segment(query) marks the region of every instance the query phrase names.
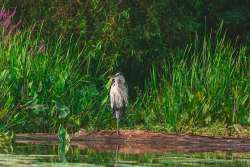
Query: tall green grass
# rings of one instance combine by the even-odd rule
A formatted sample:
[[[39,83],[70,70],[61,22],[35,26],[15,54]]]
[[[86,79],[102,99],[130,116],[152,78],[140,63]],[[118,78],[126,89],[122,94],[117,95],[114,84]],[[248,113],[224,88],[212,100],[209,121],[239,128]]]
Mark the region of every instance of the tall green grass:
[[[238,47],[232,42],[226,41],[225,36],[217,31],[216,37],[206,36],[201,40],[196,41],[193,45],[188,46],[185,50],[179,50],[172,56],[169,63],[163,63],[163,73],[157,73],[157,66],[153,66],[151,74],[151,78],[147,84],[146,91],[138,102],[137,117],[137,124],[141,124],[148,129],[163,130],[178,132],[184,132],[194,128],[208,127],[217,124],[224,125],[229,128],[235,124],[250,125],[250,80],[249,76],[250,66],[245,47]]]
[[[50,131],[55,131],[62,124],[70,129],[75,130],[79,129],[83,123],[89,125],[89,120],[93,121],[102,100],[100,95],[106,92],[98,90],[97,82],[102,76],[98,78],[90,77],[87,72],[88,68],[83,60],[82,52],[76,52],[76,44],[69,40],[67,49],[62,48],[62,42],[60,39],[54,43],[46,45],[45,52],[39,52],[40,34],[34,40],[32,34],[27,32],[16,35],[7,43],[0,43],[0,117],[2,125],[9,129],[14,129],[17,131],[39,132]]]
[[[101,44],[96,46],[88,46],[80,50],[77,41],[70,39],[66,42],[59,39],[55,42],[46,42],[45,52],[38,51],[41,39],[39,32],[36,37],[29,31],[17,34],[6,42],[0,42],[0,126],[18,132],[55,132],[62,125],[71,131],[76,131],[83,127],[90,130],[115,128],[115,121],[112,116],[109,106],[108,93],[109,86],[107,75],[117,71],[117,63],[123,57],[110,56],[100,53]],[[161,62],[152,64],[150,79],[145,82],[145,88],[138,89],[130,88],[130,92],[136,91],[136,98],[130,99],[130,105],[127,109],[126,119],[123,123],[123,128],[140,128],[152,130],[164,130],[176,132],[184,132],[191,128],[206,127],[218,123],[228,126],[236,124],[250,125],[249,102],[250,83],[249,78],[249,60],[244,46],[239,48],[234,44],[226,40],[224,35],[217,33],[216,37],[207,36],[186,48],[166,53]],[[133,76],[124,76],[128,78],[140,79]],[[123,72],[132,74],[131,72],[125,71]]]

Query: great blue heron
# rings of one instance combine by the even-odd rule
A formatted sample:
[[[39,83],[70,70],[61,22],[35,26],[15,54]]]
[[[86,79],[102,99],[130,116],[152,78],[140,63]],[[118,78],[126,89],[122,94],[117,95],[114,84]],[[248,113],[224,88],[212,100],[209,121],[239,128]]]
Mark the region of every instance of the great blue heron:
[[[119,134],[119,122],[122,117],[124,113],[125,108],[128,104],[128,88],[125,79],[125,78],[120,72],[118,73],[117,73],[113,76],[111,76],[112,82],[110,92],[110,97],[111,107],[113,111],[113,116],[116,118],[117,122],[117,128],[116,132],[118,136]]]

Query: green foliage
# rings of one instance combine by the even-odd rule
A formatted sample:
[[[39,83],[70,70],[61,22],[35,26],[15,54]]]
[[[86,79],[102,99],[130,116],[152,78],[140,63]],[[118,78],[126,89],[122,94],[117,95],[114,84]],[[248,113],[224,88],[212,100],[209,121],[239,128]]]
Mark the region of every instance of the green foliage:
[[[0,41],[0,128],[12,129],[18,132],[55,132],[59,129],[60,125],[70,132],[84,128],[90,130],[114,128],[115,121],[112,116],[109,106],[108,96],[109,86],[107,76],[121,70],[125,75],[129,85],[130,105],[127,111],[127,120],[123,124],[123,128],[143,128],[152,130],[183,131],[188,128],[208,126],[214,123],[219,122],[228,126],[235,124],[249,125],[249,73],[248,48],[232,43],[222,35],[213,31],[203,39],[197,38],[204,35],[195,36],[213,28],[223,19],[224,27],[228,32],[228,37],[234,37],[240,34],[238,42],[246,41],[249,37],[249,24],[245,22],[249,17],[248,3],[237,3],[225,1],[213,2],[192,0],[186,1],[159,0],[155,1],[144,0],[140,1],[103,1],[99,0],[83,1],[44,1],[40,0],[36,1],[28,0],[24,2],[13,0],[4,3],[5,8],[17,6],[17,17],[12,19],[22,20],[23,29],[19,32],[5,40]],[[44,51],[40,51],[41,41],[45,43]],[[185,47],[194,38],[198,40]]]
[[[24,27],[34,26],[38,30],[42,24],[42,36],[57,41],[59,33],[65,41],[71,38],[73,42],[78,40],[79,44],[77,47],[81,50],[83,49],[86,56],[83,56],[85,69],[89,75],[103,75],[104,73],[113,73],[117,71],[123,71],[126,75],[131,87],[137,87],[142,88],[150,73],[152,64],[159,62],[169,56],[172,50],[184,47],[194,38],[196,33],[201,34],[211,29],[216,29],[218,24],[222,21],[224,22],[224,28],[228,31],[228,36],[233,38],[237,37],[241,43],[250,41],[249,29],[250,29],[248,21],[250,17],[249,10],[250,3],[246,1],[233,1],[221,0],[217,2],[210,1],[192,0],[183,1],[175,0],[156,0],[158,1],[146,0],[135,1],[115,0],[104,1],[98,0],[90,0],[86,1],[78,0],[71,0],[70,2],[58,0],[49,1],[37,0],[27,0],[23,2],[16,0],[3,1],[5,8],[9,9],[13,7],[17,7],[17,15],[16,20],[21,19]],[[131,96],[137,96],[133,92]],[[138,72],[134,76],[134,71]],[[141,77],[141,81],[136,79]]]
[[[30,33],[22,33],[22,34],[14,36],[10,43],[6,44],[0,43],[1,52],[0,61],[1,66],[0,69],[1,73],[0,78],[0,90],[1,94],[0,99],[1,102],[0,115],[1,122],[8,128],[14,128],[18,131],[55,131],[59,126],[61,122],[67,123],[67,127],[72,130],[76,130],[80,128],[83,122],[88,122],[94,113],[95,106],[100,103],[100,88],[94,80],[99,80],[82,74],[81,53],[77,53],[79,58],[71,57],[76,54],[73,51],[75,46],[71,45],[68,50],[64,50],[61,46],[61,41],[59,40],[55,46],[51,46],[43,53],[38,51],[39,38],[32,40]]]
[[[67,136],[66,130],[70,132],[85,128],[89,130],[115,128],[115,121],[112,117],[108,102],[110,81],[105,80],[113,67],[108,62],[102,61],[102,56],[97,58],[84,49],[79,51],[74,43],[69,40],[68,49],[61,46],[61,39],[54,44],[46,45],[46,51],[42,53],[38,49],[39,33],[37,39],[32,39],[30,33],[23,33],[13,37],[9,43],[0,43],[0,68],[1,72],[0,77],[1,106],[0,111],[1,126],[20,132],[54,132],[58,130],[59,136]],[[180,49],[171,53],[171,57],[164,58],[159,62],[154,63],[151,68],[150,77],[146,83],[144,92],[138,89],[136,98],[132,98],[130,106],[127,110],[127,120],[122,124],[123,128],[143,128],[157,131],[162,130],[179,132],[196,127],[210,126],[219,122],[228,126],[235,124],[250,125],[249,111],[249,77],[248,79],[249,64],[247,60],[246,47],[236,48],[233,43],[226,41],[225,36],[218,32],[215,39],[210,36],[205,36],[203,40],[198,39],[195,43],[184,50]],[[107,68],[103,75],[90,75],[89,68],[94,65],[93,61],[100,60],[101,64],[100,68]],[[98,48],[90,51],[99,53]]]
[[[249,112],[250,108],[249,103],[250,97],[248,92],[250,91],[248,73],[250,69],[245,47],[236,49],[234,44],[225,41],[225,36],[217,33],[217,38],[212,40],[210,36],[204,38],[201,47],[197,47],[200,40],[192,46],[178,52],[171,59],[171,66],[164,64],[163,73],[157,75],[154,67],[151,73],[151,78],[148,83],[146,92],[138,103],[141,109],[136,111],[147,128],[161,127],[162,128],[157,130],[184,131],[196,127],[206,127],[216,124],[221,123],[227,126],[235,124],[250,125]]]

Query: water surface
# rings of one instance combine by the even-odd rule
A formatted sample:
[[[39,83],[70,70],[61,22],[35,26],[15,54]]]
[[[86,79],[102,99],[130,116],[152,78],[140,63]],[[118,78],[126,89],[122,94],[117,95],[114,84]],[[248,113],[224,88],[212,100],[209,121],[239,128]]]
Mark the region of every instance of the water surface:
[[[0,150],[0,166],[12,166],[17,167],[32,166],[36,167],[37,166],[56,166],[61,167],[68,166],[72,167],[85,166],[177,166],[198,166],[232,167],[230,166],[245,167],[250,166],[250,153],[248,152],[239,153],[233,152],[223,152],[219,151],[211,152],[174,152],[152,153],[128,153],[120,152],[119,146],[113,146],[113,150],[107,149],[97,150],[92,148],[84,147],[80,145],[75,145],[71,146],[67,144],[47,143],[28,142],[26,143],[16,143]]]

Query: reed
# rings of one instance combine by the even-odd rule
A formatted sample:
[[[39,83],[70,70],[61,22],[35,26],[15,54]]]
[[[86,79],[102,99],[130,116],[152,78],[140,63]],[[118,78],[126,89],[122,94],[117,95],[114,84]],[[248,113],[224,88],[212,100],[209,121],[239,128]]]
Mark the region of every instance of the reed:
[[[235,44],[225,39],[225,35],[218,31],[216,37],[206,36],[201,40],[196,41],[193,45],[188,46],[185,50],[178,50],[171,58],[170,63],[164,63],[163,73],[157,73],[157,67],[153,66],[151,74],[151,78],[146,84],[147,89],[143,96],[139,101],[136,108],[141,108],[136,110],[137,115],[140,115],[140,121],[136,123],[141,124],[149,129],[164,130],[176,132],[186,132],[194,128],[210,127],[216,125],[223,125],[227,128],[231,127],[236,124],[245,125],[250,125],[249,102],[250,83],[249,76],[249,62],[245,46],[237,48]],[[170,60],[166,59],[166,62]]]

